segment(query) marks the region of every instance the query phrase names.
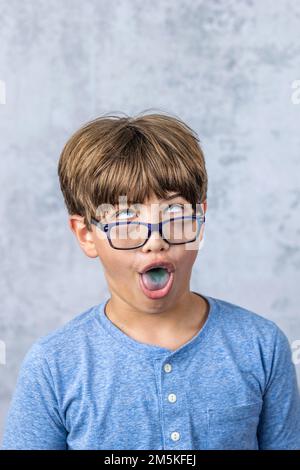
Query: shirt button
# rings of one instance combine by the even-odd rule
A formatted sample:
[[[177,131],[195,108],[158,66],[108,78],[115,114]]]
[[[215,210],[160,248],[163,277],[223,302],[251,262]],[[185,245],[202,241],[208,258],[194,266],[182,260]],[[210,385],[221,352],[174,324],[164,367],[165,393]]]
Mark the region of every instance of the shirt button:
[[[171,372],[172,368],[171,364],[168,363],[164,365],[164,371],[167,373]]]
[[[171,434],[171,438],[173,441],[177,441],[180,439],[180,435],[179,432],[172,432]]]
[[[174,403],[177,399],[176,395],[174,394],[169,394],[168,397],[169,402]]]

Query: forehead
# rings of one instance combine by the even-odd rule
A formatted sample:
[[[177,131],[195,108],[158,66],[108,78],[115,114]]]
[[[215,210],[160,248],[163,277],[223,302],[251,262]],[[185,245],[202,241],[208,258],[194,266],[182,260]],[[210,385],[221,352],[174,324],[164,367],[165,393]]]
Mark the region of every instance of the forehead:
[[[144,200],[143,204],[161,203],[167,202],[173,199],[182,199],[185,201],[186,201],[183,195],[179,192],[178,192],[172,191],[174,192],[170,192],[166,197],[161,199],[156,196],[155,194],[151,194],[151,196],[147,199]]]
[[[184,204],[187,210],[190,210],[186,207],[191,205],[180,192],[172,191],[167,194],[164,198],[160,198],[152,193],[148,199],[145,199],[143,203],[131,202],[128,200],[126,196],[119,198],[119,202],[113,206],[105,207],[104,212],[101,212],[101,217],[106,215],[109,220],[117,214],[119,210],[125,209],[129,206],[133,210],[135,209],[139,211],[140,217],[147,214],[148,210],[153,211],[155,214],[169,205],[175,203],[180,203]]]
[[[164,206],[176,201],[188,204],[188,202],[180,192],[173,191],[168,193],[168,195],[164,198],[158,198],[155,194],[151,193],[150,197],[145,199],[142,203],[136,202],[132,202],[126,197],[128,196],[123,196],[119,198],[119,202],[112,206],[113,210],[117,210],[118,208],[122,208],[130,206],[131,208],[138,207],[136,208],[149,207],[157,207]]]

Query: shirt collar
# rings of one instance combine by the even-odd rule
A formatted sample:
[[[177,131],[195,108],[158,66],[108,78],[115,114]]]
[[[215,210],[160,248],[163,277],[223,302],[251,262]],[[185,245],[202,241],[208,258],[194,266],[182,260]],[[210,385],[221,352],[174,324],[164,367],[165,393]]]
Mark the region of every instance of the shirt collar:
[[[98,313],[97,317],[103,329],[116,340],[121,344],[138,353],[146,356],[159,359],[179,354],[181,355],[187,353],[202,341],[212,327],[214,322],[218,307],[216,300],[212,297],[201,295],[209,304],[209,310],[207,318],[204,324],[195,336],[174,351],[166,348],[141,342],[134,339],[125,333],[114,324],[107,316],[105,312],[105,307],[109,300],[108,299],[98,305],[97,312]],[[194,292],[195,294],[200,295],[200,294]]]

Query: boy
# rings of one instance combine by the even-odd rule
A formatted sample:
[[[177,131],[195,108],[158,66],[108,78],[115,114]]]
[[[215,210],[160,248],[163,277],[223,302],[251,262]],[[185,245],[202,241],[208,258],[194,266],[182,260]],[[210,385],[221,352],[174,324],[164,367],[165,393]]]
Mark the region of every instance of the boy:
[[[71,137],[62,151],[58,168],[60,183],[69,215],[69,224],[85,254],[92,258],[100,257],[111,296],[79,315],[62,327],[35,342],[24,359],[7,418],[3,442],[3,449],[175,449],[300,449],[300,402],[295,371],[287,338],[275,323],[237,305],[188,290],[191,273],[203,236],[207,198],[207,177],[204,158],[197,136],[186,124],[174,117],[162,114],[150,114],[134,117],[103,116],[88,123]]]

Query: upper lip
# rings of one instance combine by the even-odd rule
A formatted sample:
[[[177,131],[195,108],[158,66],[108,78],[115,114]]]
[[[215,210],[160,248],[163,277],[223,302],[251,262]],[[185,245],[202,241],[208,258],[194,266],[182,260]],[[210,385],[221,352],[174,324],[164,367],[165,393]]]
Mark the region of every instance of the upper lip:
[[[150,263],[143,268],[139,273],[141,274],[145,273],[148,270],[155,267],[163,267],[167,269],[169,273],[175,271],[175,267],[173,264],[173,263],[165,261],[155,261],[151,263]]]

